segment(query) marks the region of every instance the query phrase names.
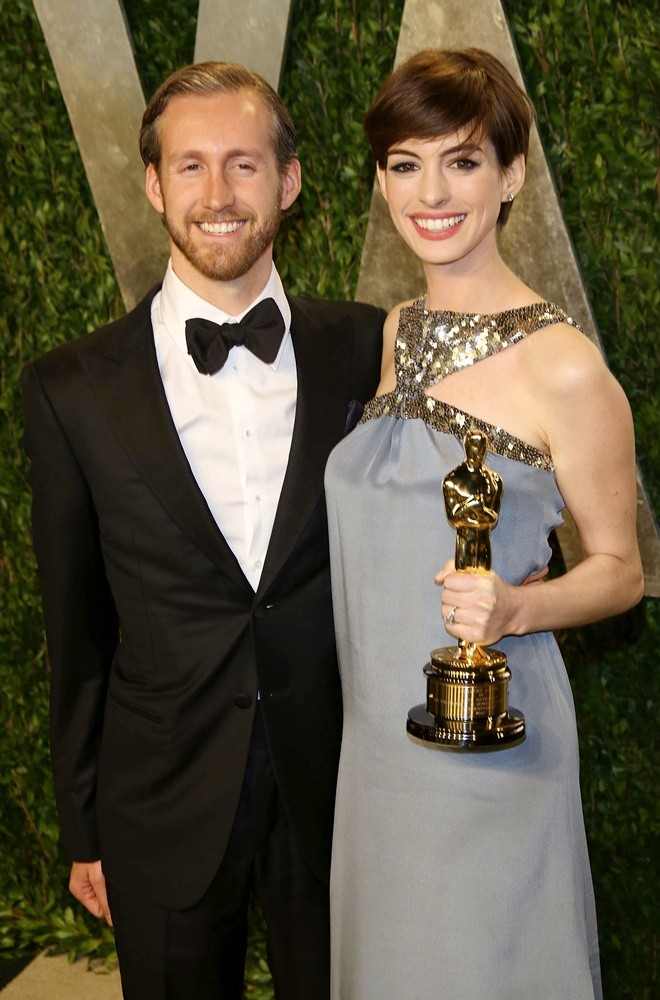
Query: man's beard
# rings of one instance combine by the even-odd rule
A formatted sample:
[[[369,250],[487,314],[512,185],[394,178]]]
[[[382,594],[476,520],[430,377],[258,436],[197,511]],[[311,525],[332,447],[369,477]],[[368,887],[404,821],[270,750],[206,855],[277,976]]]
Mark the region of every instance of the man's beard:
[[[246,220],[245,228],[252,227],[237,247],[231,243],[227,246],[219,242],[217,246],[209,244],[202,245],[193,238],[192,230],[199,221],[213,223],[238,221],[220,214],[202,218],[192,215],[185,218],[183,226],[178,228],[168,216],[166,206],[164,204],[163,223],[172,241],[182,254],[195,269],[206,278],[218,281],[234,281],[245,275],[273,242],[279,229],[282,214],[278,201],[260,226],[251,225],[255,217],[250,212],[239,217]]]

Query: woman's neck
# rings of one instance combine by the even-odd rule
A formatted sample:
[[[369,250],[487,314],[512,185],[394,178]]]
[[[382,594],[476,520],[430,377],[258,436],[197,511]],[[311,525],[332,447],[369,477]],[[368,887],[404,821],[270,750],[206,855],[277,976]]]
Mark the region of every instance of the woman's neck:
[[[424,268],[427,285],[425,305],[427,309],[488,314],[532,304],[543,299],[524,284],[509,268],[498,254],[487,261],[476,262],[468,258],[445,265],[424,264]]]

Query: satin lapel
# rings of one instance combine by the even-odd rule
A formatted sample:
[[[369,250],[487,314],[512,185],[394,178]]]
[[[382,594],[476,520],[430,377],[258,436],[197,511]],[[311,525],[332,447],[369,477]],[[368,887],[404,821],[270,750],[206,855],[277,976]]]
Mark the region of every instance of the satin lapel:
[[[290,300],[292,310],[291,331],[297,370],[297,400],[293,436],[287,468],[268,550],[257,594],[257,600],[265,593],[274,580],[308,521],[322,494],[325,466],[329,452],[339,440],[346,417],[348,372],[346,358],[342,350],[341,339],[334,328],[325,327],[318,309],[308,310],[294,300]]]
[[[194,478],[173,423],[158,367],[150,319],[149,302],[142,302],[132,314],[119,324],[112,348],[103,353],[97,349],[81,352],[80,359],[92,385],[93,391],[123,447],[139,471],[144,481],[171,518],[194,544],[222,571],[235,582],[251,592],[251,588],[230,548],[222,535]]]

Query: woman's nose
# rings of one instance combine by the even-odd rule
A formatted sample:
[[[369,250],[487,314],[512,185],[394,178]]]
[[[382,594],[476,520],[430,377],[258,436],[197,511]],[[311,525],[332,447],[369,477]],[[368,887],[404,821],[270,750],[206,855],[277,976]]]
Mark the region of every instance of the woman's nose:
[[[448,185],[442,169],[430,168],[424,170],[420,179],[420,198],[426,205],[433,206],[440,204],[447,200],[448,194]]]

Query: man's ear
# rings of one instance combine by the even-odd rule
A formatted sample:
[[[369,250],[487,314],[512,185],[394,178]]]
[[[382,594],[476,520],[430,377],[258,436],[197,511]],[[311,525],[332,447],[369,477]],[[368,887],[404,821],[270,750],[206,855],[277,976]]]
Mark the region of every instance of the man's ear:
[[[301,165],[297,158],[292,158],[286,166],[281,178],[282,184],[281,208],[283,212],[292,206],[300,192],[302,186]]]
[[[146,168],[145,177],[145,188],[147,196],[151,204],[160,215],[164,214],[164,202],[159,179],[157,171],[153,164],[149,163]]]

